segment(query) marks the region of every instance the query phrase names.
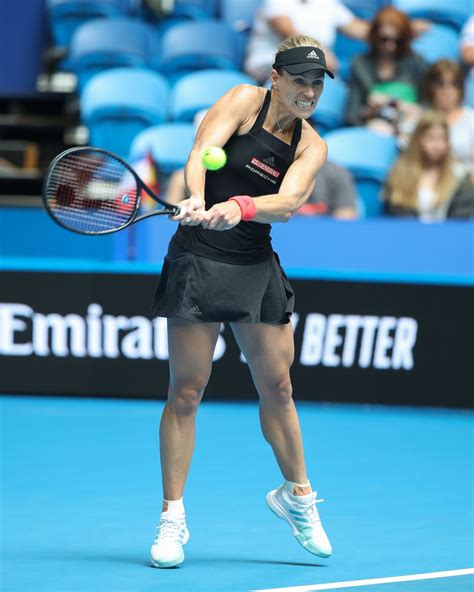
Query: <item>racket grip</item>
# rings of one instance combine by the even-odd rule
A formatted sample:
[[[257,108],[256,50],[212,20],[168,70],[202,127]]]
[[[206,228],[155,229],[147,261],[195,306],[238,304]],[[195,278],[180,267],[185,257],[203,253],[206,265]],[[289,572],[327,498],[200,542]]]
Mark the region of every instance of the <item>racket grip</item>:
[[[180,206],[176,206],[169,212],[168,217],[171,218],[177,216],[183,212],[183,208]]]

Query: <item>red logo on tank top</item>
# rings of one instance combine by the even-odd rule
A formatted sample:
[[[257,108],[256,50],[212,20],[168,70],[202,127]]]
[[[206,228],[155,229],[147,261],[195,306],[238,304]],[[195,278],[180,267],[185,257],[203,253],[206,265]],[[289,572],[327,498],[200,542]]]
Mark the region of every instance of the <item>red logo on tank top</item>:
[[[254,157],[252,157],[251,162],[253,165],[257,167],[276,178],[279,178],[280,174],[280,172],[269,166],[263,162],[260,161]]]

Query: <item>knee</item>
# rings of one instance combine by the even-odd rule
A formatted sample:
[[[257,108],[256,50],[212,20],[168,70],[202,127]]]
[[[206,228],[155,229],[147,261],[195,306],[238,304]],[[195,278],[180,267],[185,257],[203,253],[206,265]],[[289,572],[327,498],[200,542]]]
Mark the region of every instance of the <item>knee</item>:
[[[197,383],[193,384],[190,383],[171,386],[169,391],[168,404],[178,416],[185,417],[194,416],[196,413],[204,392],[205,384],[204,385]]]
[[[293,401],[292,395],[293,393],[291,380],[289,376],[285,376],[266,386],[262,391],[262,399],[264,399],[268,402],[281,406],[285,406],[291,404]]]

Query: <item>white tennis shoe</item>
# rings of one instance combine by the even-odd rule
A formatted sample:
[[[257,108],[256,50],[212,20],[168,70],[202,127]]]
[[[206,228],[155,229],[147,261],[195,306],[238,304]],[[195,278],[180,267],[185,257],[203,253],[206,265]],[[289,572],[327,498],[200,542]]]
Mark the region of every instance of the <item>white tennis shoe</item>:
[[[184,552],[183,547],[189,539],[189,532],[186,526],[185,515],[179,516],[170,516],[168,512],[162,512],[160,522],[157,528],[157,534],[154,542],[151,548],[150,558],[153,566],[159,568],[169,568],[174,567],[180,564],[184,561]]]
[[[298,542],[308,551],[320,557],[326,558],[332,555],[332,548],[327,536],[322,526],[318,511],[315,504],[324,500],[316,500],[317,493],[313,491],[310,495],[300,496],[296,496],[289,493],[284,485],[276,489],[271,491],[267,494],[266,499],[267,504],[272,511],[280,518],[287,521],[290,525],[294,535]]]

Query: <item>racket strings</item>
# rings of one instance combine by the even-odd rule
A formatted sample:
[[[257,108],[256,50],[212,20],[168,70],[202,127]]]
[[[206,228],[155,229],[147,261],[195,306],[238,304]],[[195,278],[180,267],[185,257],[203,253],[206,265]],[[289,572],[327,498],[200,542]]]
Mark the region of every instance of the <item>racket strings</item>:
[[[136,179],[124,165],[109,155],[91,150],[80,154],[71,154],[59,159],[49,174],[46,195],[49,210],[60,223],[71,229],[86,233],[104,232],[122,227],[133,218],[138,206],[138,189]]]

